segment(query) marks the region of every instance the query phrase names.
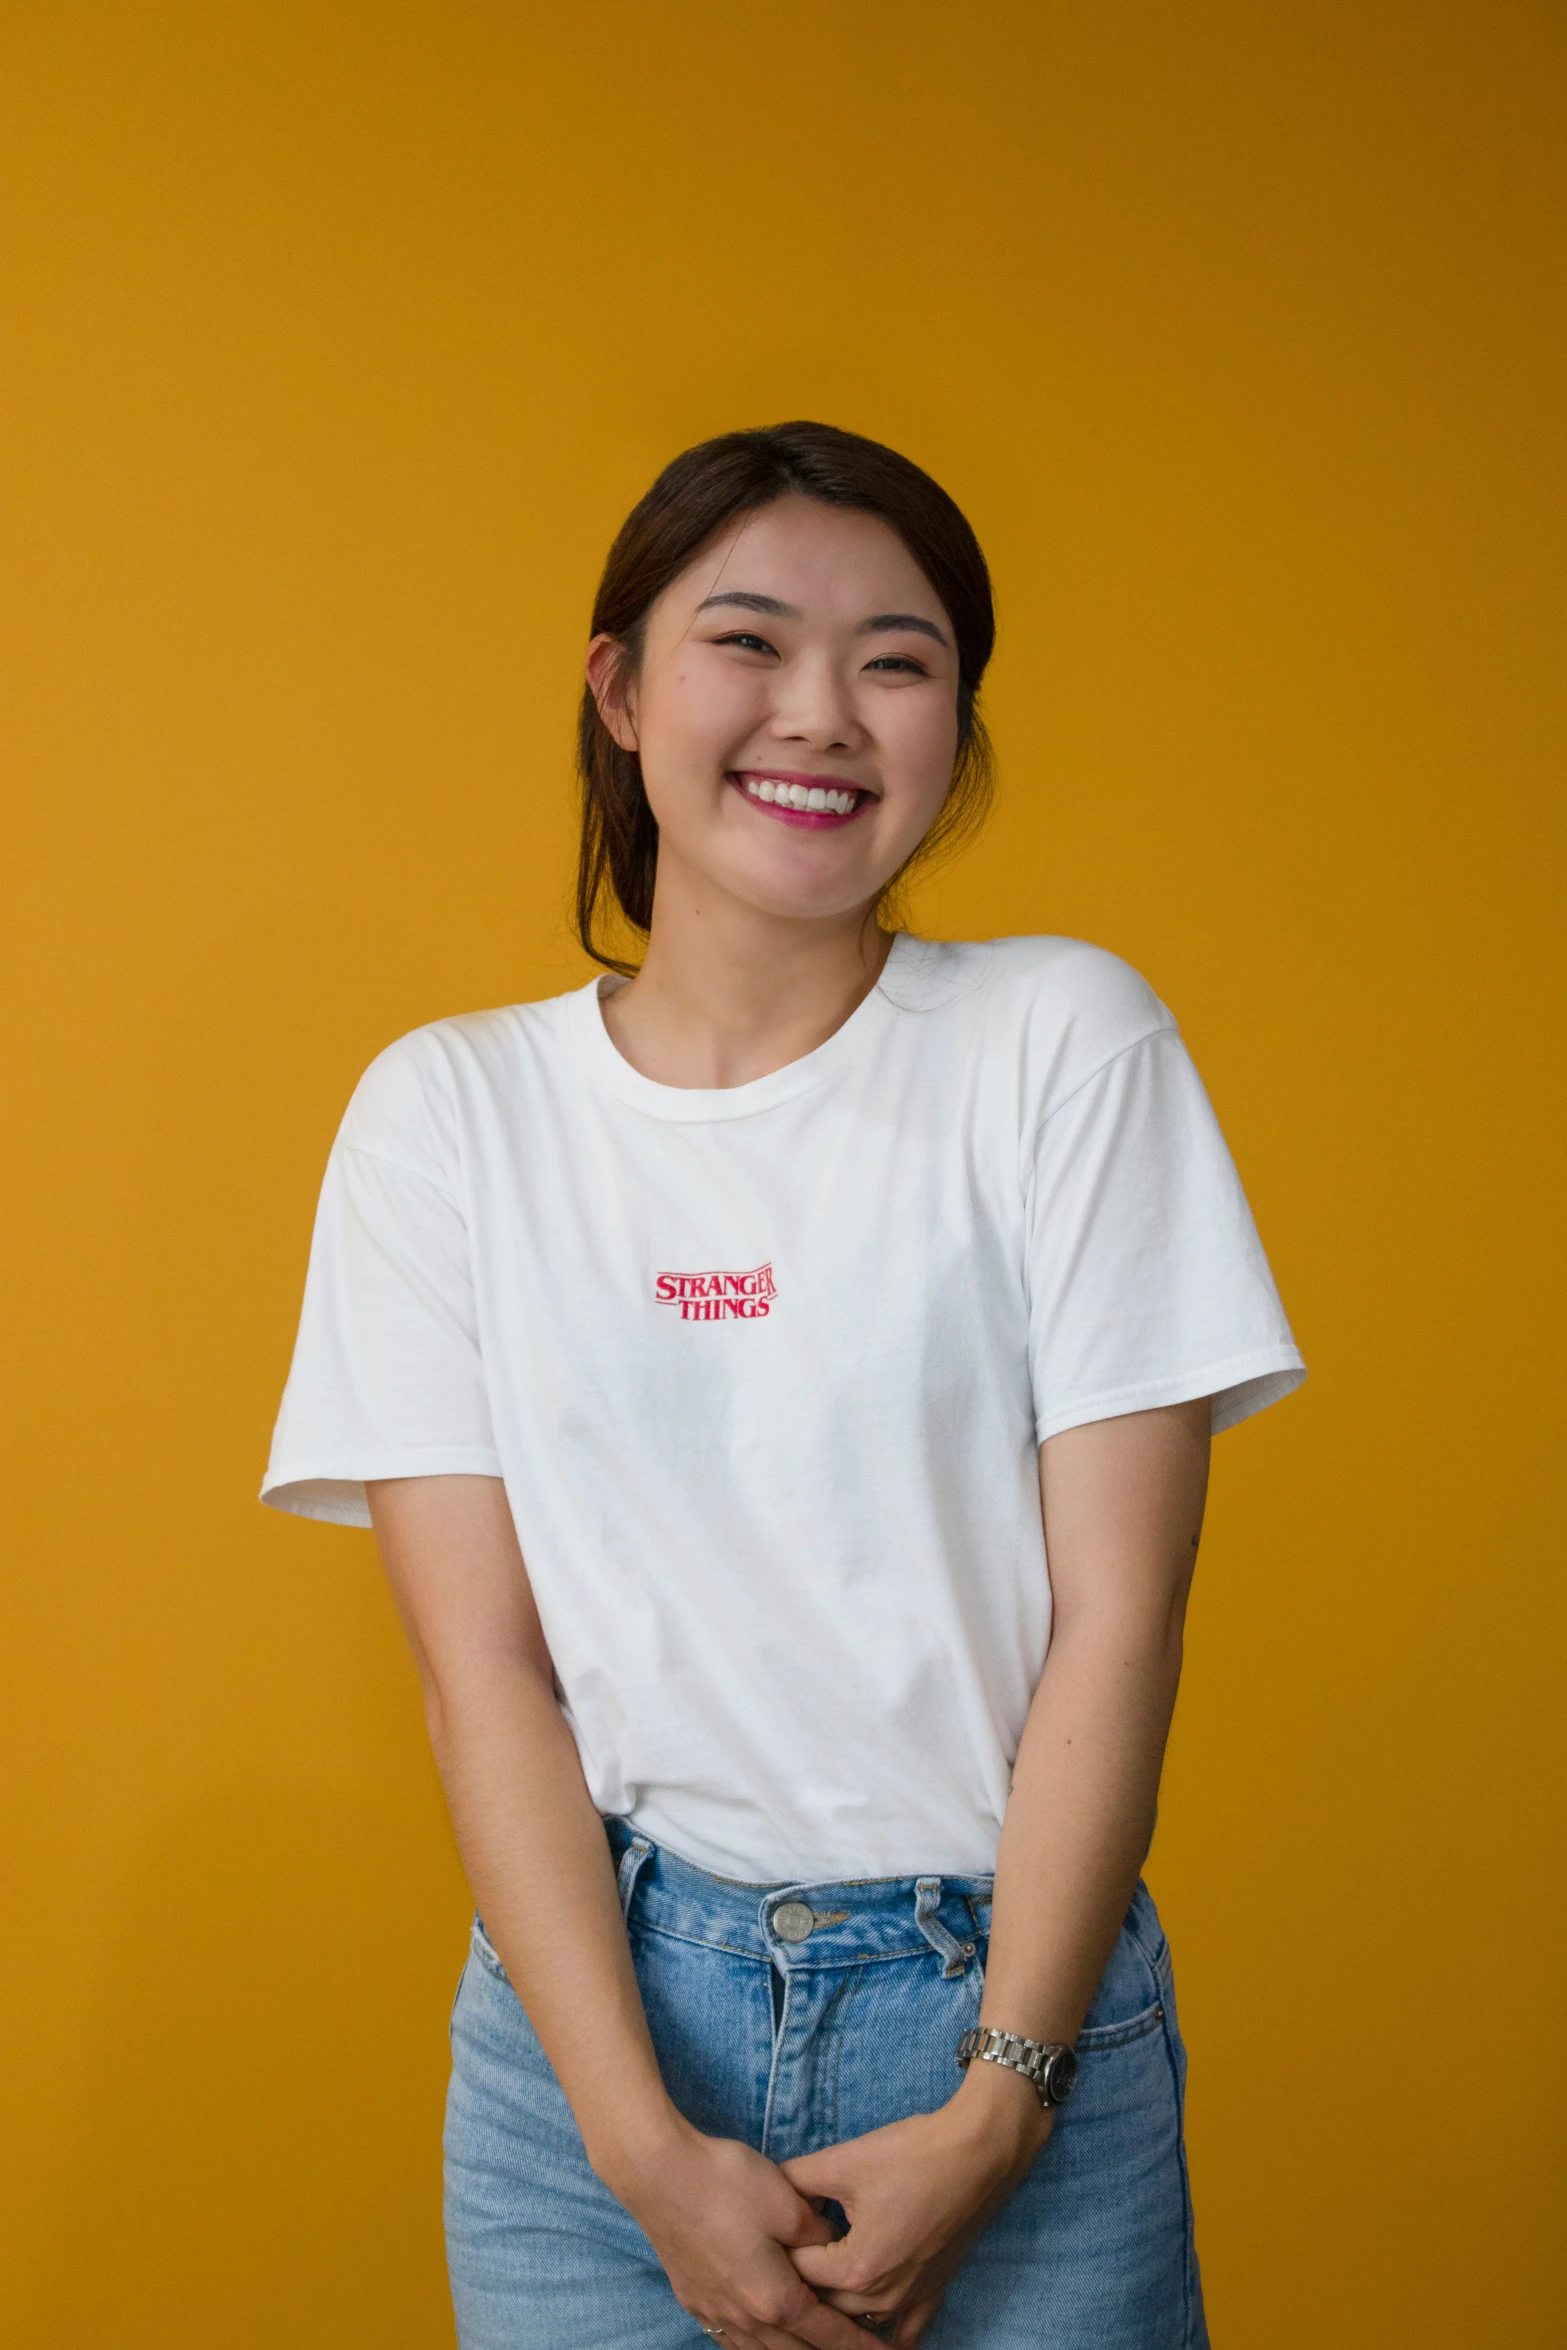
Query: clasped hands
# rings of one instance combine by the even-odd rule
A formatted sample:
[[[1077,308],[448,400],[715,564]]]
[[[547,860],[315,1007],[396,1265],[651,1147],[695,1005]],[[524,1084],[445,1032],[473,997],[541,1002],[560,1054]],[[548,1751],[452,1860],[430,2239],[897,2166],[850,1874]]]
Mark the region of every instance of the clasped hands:
[[[936,2316],[943,2292],[964,2251],[1020,2181],[1048,2136],[1052,2120],[1026,2081],[976,2065],[947,2105],[778,2166],[743,2143],[706,2137],[676,2118],[671,2137],[636,2166],[636,2175],[611,2184],[652,2241],[680,2303],[729,2350],[864,2350],[868,2325],[899,2350],[914,2350]],[[823,2211],[828,2202],[840,2205],[849,2223],[841,2237]]]

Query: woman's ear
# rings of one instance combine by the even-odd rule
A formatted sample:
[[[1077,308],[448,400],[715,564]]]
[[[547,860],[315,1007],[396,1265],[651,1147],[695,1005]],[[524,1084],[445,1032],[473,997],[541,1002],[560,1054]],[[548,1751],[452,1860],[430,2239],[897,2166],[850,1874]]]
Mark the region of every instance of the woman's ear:
[[[620,748],[633,754],[638,748],[632,697],[634,681],[629,672],[624,644],[610,635],[600,634],[591,641],[586,658],[586,679],[604,725]]]

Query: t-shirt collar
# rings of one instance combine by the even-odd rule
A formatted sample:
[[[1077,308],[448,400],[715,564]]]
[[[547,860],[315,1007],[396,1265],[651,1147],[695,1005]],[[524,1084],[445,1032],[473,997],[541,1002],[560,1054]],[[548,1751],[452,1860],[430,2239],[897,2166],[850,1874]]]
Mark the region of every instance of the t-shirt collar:
[[[756,1080],[728,1088],[678,1088],[654,1081],[632,1067],[612,1042],[602,1016],[603,979],[596,978],[568,998],[572,1043],[593,1081],[644,1113],[672,1122],[701,1123],[745,1117],[777,1107],[816,1087],[883,1033],[897,1014],[886,984],[919,949],[906,933],[897,933],[877,984],[835,1032],[813,1051]]]

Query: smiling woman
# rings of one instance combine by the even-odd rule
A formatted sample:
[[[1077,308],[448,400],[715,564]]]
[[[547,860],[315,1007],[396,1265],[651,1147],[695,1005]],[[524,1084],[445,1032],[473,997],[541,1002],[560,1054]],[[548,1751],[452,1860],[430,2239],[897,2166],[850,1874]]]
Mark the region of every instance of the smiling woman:
[[[940,710],[939,737],[926,744],[935,803],[874,894],[884,899],[913,861],[955,849],[982,821],[992,789],[992,754],[976,701],[994,643],[993,604],[984,556],[964,515],[938,484],[894,452],[830,427],[801,423],[723,437],[676,458],[628,518],[611,549],[592,616],[593,645],[578,734],[584,799],[577,928],[589,953],[616,970],[630,966],[600,948],[606,897],[637,930],[650,930],[661,827],[645,772],[647,753],[622,705],[639,674],[659,670],[675,642],[722,646],[773,682],[751,689],[751,713],[814,687],[866,699],[871,682],[926,684],[921,710],[903,720],[905,735]],[[813,815],[809,792],[855,789],[857,814],[873,790],[846,750],[817,772],[767,764],[725,770],[759,802]],[[725,703],[744,727],[742,696],[724,690]],[[764,631],[734,625],[747,612],[772,624]],[[853,563],[858,608],[847,597],[845,563]],[[770,739],[764,755],[776,762],[780,743]]]
[[[985,560],[953,501],[905,458],[824,426],[727,435],[675,460],[621,530],[594,611],[582,721],[581,935],[608,973],[569,997],[436,1023],[385,1051],[356,1091],[330,1162],[265,1498],[308,1515],[374,1526],[420,1669],[432,1740],[480,1913],[454,2014],[446,2149],[448,2253],[462,2350],[687,2350],[700,2331],[740,2350],[853,2350],[866,2324],[939,2350],[1195,2350],[1206,2341],[1182,2146],[1183,2062],[1166,1944],[1139,1872],[1151,1830],[1214,1432],[1248,1417],[1304,1375],[1227,1151],[1170,1014],[1115,957],[1068,939],[926,946],[880,919],[897,878],[982,811],[990,765],[977,700],[994,636]],[[614,956],[599,933],[613,913],[646,938],[640,962]]]

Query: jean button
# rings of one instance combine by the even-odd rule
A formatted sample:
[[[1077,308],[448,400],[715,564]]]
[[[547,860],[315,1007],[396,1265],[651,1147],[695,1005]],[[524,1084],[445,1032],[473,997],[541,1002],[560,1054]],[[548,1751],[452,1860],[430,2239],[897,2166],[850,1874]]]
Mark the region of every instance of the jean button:
[[[775,1934],[786,1943],[802,1943],[811,1935],[815,1922],[814,1912],[808,1904],[798,1900],[782,1902],[773,1914],[772,1924]]]

